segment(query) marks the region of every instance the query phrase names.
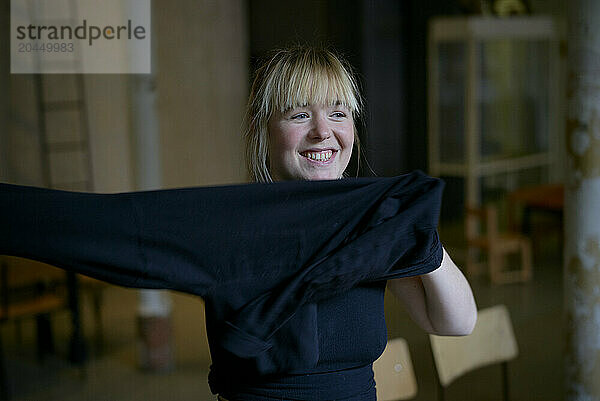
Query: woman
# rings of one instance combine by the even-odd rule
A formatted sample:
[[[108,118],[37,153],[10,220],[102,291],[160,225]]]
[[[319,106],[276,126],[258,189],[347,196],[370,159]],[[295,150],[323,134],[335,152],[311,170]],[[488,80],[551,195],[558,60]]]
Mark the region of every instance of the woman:
[[[436,232],[441,183],[420,173],[396,177],[341,180],[357,142],[354,123],[361,106],[354,79],[342,62],[329,51],[300,47],[278,52],[258,71],[248,105],[248,160],[252,177],[261,184],[109,194],[76,193],[0,183],[0,253],[38,260],[119,285],[141,288],[165,288],[198,295],[205,300],[206,324],[212,360],[209,383],[213,392],[226,400],[325,400],[368,401],[375,399],[372,365],[387,343],[382,300],[387,278],[389,287],[403,301],[414,320],[430,334],[461,335],[471,332],[477,314],[469,285],[443,249]]]
[[[250,175],[256,181],[263,182],[289,180],[334,180],[342,177],[349,163],[354,147],[359,145],[354,122],[362,107],[356,82],[348,66],[331,52],[325,49],[298,46],[276,52],[257,72],[248,103],[246,118],[247,128],[245,133],[247,164]],[[372,384],[371,364],[379,356],[386,341],[386,331],[383,312],[383,298],[385,285],[358,286],[341,295],[318,303],[318,319],[320,354],[318,365],[289,377],[281,376],[248,390],[222,391],[225,399],[322,399],[375,400],[375,390]],[[387,286],[402,302],[413,320],[426,332],[439,335],[465,335],[471,333],[476,320],[476,307],[470,287],[463,275],[444,250],[442,262],[438,269],[421,276],[389,280]]]

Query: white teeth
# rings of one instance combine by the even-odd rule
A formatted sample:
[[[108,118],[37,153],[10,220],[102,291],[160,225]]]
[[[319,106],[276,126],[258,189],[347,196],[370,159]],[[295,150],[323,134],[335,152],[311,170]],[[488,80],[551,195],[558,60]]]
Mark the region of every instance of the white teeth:
[[[303,152],[302,155],[312,160],[325,161],[329,160],[332,156],[333,152],[332,150],[326,150],[328,151],[318,152]]]

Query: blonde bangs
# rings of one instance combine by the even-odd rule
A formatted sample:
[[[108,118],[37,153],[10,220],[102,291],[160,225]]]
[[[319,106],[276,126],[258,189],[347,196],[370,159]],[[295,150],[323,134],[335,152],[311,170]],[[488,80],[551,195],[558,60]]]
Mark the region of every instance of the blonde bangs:
[[[358,90],[350,72],[331,52],[305,52],[292,57],[283,58],[272,66],[274,73],[265,88],[267,92],[265,98],[270,103],[262,105],[269,111],[278,110],[282,112],[293,108],[310,104],[317,104],[326,105],[341,104],[349,108],[356,117],[360,112],[360,101],[357,95]]]

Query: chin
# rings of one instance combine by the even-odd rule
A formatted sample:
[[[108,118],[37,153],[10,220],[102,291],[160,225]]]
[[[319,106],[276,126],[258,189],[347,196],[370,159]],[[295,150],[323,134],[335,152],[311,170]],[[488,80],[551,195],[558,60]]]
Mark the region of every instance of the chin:
[[[333,180],[341,178],[341,174],[335,174],[331,173],[333,174],[313,174],[309,175],[304,178],[306,180]]]

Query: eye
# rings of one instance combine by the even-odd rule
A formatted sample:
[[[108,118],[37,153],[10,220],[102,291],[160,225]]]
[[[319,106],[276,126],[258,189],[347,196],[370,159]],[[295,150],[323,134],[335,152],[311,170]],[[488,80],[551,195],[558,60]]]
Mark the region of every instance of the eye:
[[[309,117],[308,114],[303,112],[304,113],[299,113],[292,116],[291,119],[294,120],[299,120],[304,119]]]
[[[347,114],[341,111],[336,111],[331,114],[332,117],[337,118],[345,118]]]

